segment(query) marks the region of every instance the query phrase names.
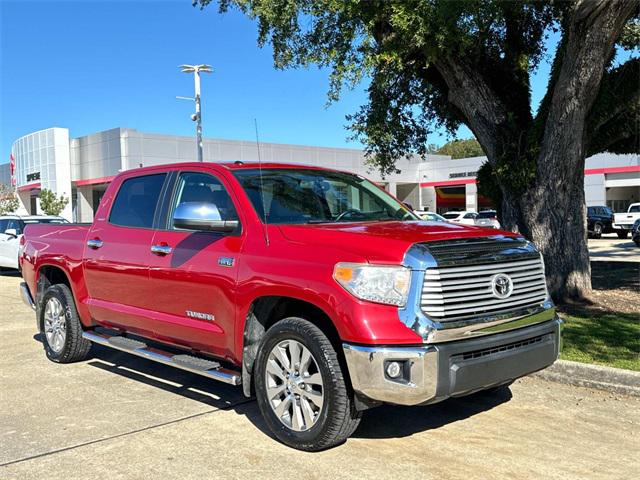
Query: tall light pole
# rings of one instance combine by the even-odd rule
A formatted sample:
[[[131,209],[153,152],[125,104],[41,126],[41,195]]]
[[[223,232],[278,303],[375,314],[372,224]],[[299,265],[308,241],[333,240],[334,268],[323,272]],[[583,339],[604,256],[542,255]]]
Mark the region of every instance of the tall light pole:
[[[213,71],[211,65],[202,64],[198,65],[182,65],[179,67],[183,73],[194,73],[195,97],[195,113],[191,115],[191,119],[196,122],[196,131],[197,149],[198,161],[203,163],[202,121],[201,123],[200,81],[200,72],[209,73]]]

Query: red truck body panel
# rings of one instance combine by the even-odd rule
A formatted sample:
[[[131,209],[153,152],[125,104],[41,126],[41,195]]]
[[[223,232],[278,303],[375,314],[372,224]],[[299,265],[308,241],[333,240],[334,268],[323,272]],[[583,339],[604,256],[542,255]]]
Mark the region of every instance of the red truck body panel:
[[[30,225],[26,228],[24,249],[20,262],[26,283],[35,298],[38,279],[43,267],[52,266],[64,271],[70,282],[82,323],[87,327],[99,325],[121,329],[224,358],[236,364],[242,363],[244,322],[253,302],[263,296],[291,297],[312,304],[326,313],[343,341],[359,344],[418,344],[422,338],[399,321],[397,307],[358,300],[341,287],[331,276],[336,262],[364,262],[399,265],[411,245],[421,242],[512,233],[456,224],[417,221],[403,222],[398,221],[302,225],[264,225],[231,170],[242,168],[256,168],[255,164],[240,165],[185,163],[132,170],[122,173],[112,182],[103,198],[92,225]],[[120,227],[109,223],[108,218],[115,195],[123,181],[134,176],[172,171],[207,172],[217,176],[227,189],[235,205],[242,228],[241,234],[214,238],[194,232]],[[159,256],[150,253],[151,244],[165,244],[174,247],[173,255]],[[185,310],[213,313],[215,322],[185,316]],[[100,239],[104,245],[96,251],[86,246],[87,240]],[[263,164],[263,168],[316,168],[274,164]],[[234,258],[232,266],[220,264],[219,258]]]

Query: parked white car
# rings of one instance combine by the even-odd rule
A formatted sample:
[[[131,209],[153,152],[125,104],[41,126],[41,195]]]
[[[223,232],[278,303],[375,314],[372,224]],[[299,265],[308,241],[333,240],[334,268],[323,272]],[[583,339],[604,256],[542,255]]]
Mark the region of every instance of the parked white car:
[[[494,210],[486,210],[478,213],[478,216],[476,217],[475,224],[479,226],[497,229],[502,228],[497,218],[497,212]]]
[[[56,216],[37,215],[29,216],[7,215],[0,217],[0,268],[5,268],[18,269],[18,251],[21,237],[27,224],[36,223],[69,223],[66,219]]]
[[[418,210],[414,210],[414,214],[415,214],[422,220],[440,222],[444,222],[448,221],[445,218],[438,214],[434,212]]]
[[[450,211],[442,215],[446,220],[450,222],[463,224],[468,225],[475,225],[475,221],[478,215],[478,212],[468,211]]]
[[[619,238],[627,238],[628,233],[630,232],[636,220],[640,219],[640,203],[632,203],[628,208],[627,213],[615,213],[612,226]]]

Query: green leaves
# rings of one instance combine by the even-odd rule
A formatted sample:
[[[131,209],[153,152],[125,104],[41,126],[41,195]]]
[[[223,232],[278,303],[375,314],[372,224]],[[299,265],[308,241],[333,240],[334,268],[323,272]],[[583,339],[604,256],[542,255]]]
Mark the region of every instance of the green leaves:
[[[535,119],[531,110],[530,91],[530,76],[545,56],[545,42],[550,32],[561,30],[575,8],[575,2],[560,2],[477,0],[455,1],[423,0],[219,0],[217,4],[221,12],[236,8],[258,21],[258,44],[273,46],[275,68],[304,68],[314,65],[330,69],[328,103],[337,100],[343,88],[351,88],[363,81],[369,81],[368,102],[347,118],[354,138],[364,142],[372,164],[383,173],[394,172],[397,158],[412,154],[426,155],[429,135],[437,127],[453,132],[463,123],[472,129],[495,165],[494,175],[519,188],[525,188],[533,172],[552,95],[548,94]],[[443,60],[472,76],[466,79],[466,86],[478,78],[492,97],[479,99],[478,106],[461,111],[459,102],[452,101],[452,83],[458,80],[442,69]],[[610,120],[604,119],[614,103],[619,106],[619,99],[606,95],[594,108],[600,127],[590,129],[595,137],[615,120],[627,119],[633,112],[630,107]],[[507,117],[503,123],[495,122],[493,135],[479,135],[473,121],[496,116],[480,110],[480,100],[487,109],[499,102]],[[629,22],[620,40],[621,45],[631,48],[640,38],[637,16]],[[564,35],[549,86],[552,94],[558,66],[563,58]],[[215,2],[211,0],[197,0],[193,3],[203,8]],[[481,92],[468,90],[465,95],[476,101]],[[623,149],[630,135],[625,134],[625,140],[616,141],[617,148]],[[605,143],[593,139],[592,145],[602,149]]]
[[[69,202],[69,198],[65,197],[63,195],[57,196],[53,191],[46,189],[42,189],[40,196],[40,207],[46,215],[58,215],[62,212]]]
[[[10,213],[14,213],[19,207],[19,202],[13,190],[4,184],[0,183],[0,215],[4,215]]]

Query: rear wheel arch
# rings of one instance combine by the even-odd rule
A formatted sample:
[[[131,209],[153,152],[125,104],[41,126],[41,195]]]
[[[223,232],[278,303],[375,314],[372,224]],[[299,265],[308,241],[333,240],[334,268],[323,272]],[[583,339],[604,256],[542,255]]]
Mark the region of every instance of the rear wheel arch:
[[[294,297],[280,296],[264,296],[254,300],[247,314],[245,321],[243,335],[242,376],[243,391],[246,396],[250,396],[253,390],[252,381],[253,368],[261,340],[267,330],[280,320],[290,317],[301,317],[316,325],[328,338],[338,354],[343,371],[347,372],[346,365],[342,352],[342,343],[338,331],[330,317],[323,309],[312,303]],[[350,378],[346,381],[350,386]]]
[[[40,330],[42,330],[42,326],[40,320],[40,310],[42,306],[42,299],[45,293],[50,286],[58,284],[66,285],[73,294],[73,289],[69,278],[66,272],[59,266],[47,264],[48,265],[43,265],[38,269],[37,276],[35,303],[36,303],[37,316]]]

